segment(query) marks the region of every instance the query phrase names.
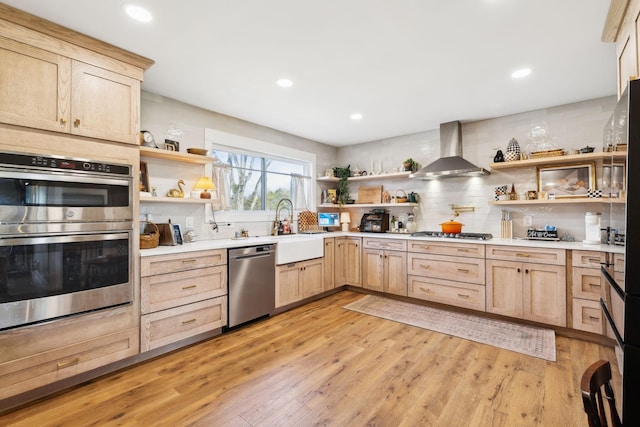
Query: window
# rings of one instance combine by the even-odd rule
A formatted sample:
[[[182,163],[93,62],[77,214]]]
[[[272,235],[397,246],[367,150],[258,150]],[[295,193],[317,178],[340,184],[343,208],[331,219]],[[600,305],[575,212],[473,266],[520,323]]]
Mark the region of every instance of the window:
[[[315,162],[315,154],[306,153],[280,146],[207,129],[206,140],[210,141],[208,146],[219,162],[229,168],[226,172],[227,186],[229,193],[226,197],[225,203],[226,209],[236,211],[274,211],[279,201],[285,197],[293,201],[296,210],[311,208],[313,199],[311,178],[314,174]]]

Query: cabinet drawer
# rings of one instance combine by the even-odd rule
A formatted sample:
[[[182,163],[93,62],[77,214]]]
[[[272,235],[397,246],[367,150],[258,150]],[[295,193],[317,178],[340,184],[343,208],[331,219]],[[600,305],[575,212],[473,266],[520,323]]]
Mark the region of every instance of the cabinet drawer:
[[[227,263],[227,251],[223,249],[221,250],[210,250],[193,252],[176,254],[161,255],[149,257],[141,257],[141,276],[144,277],[157,274],[173,273],[179,271],[223,265]]]
[[[385,239],[367,238],[363,238],[363,247],[370,249],[379,249],[396,250],[405,251],[407,248],[407,244],[406,240],[394,239]]]
[[[487,245],[486,250],[486,255],[487,259],[497,259],[513,261],[522,261],[527,262],[560,265],[565,265],[566,259],[566,251],[563,249],[558,249],[536,248],[512,246],[499,246]]]
[[[408,292],[408,296],[424,300],[452,305],[481,311],[485,311],[485,287],[481,285],[476,285],[437,279],[426,278],[415,276],[409,276]]]
[[[139,346],[139,328],[135,328],[103,336],[63,347],[17,359],[0,364],[0,400],[14,395],[82,373],[137,354]]]
[[[157,348],[183,339],[219,328],[227,324],[227,309],[226,296],[220,297],[141,316],[141,352]]]
[[[599,269],[585,268],[576,268],[575,266],[572,270],[572,281],[573,297],[592,300],[596,301],[600,299],[601,293],[601,275]]]
[[[475,244],[453,243],[451,241],[443,242],[437,242],[421,240],[412,240],[408,242],[408,251],[413,252],[440,255],[463,256],[480,258],[484,258],[485,254],[485,244]]]
[[[613,258],[614,260],[614,271],[617,272],[624,273],[625,263],[624,264],[625,259],[625,255],[623,254],[614,254]]]
[[[601,334],[603,333],[603,329],[602,312],[600,306],[599,301],[586,300],[578,298],[574,298],[572,311],[573,315],[573,328],[579,330]]]
[[[227,275],[226,266],[213,267],[145,277],[141,278],[141,309],[143,314],[149,313],[195,302],[224,295],[227,293]]]
[[[595,268],[600,269],[600,252],[595,251],[591,251],[574,250],[572,253],[572,266],[574,267]]]
[[[410,253],[408,257],[408,274],[412,275],[471,283],[484,285],[485,281],[485,263],[483,259],[473,258],[447,256],[429,255]]]

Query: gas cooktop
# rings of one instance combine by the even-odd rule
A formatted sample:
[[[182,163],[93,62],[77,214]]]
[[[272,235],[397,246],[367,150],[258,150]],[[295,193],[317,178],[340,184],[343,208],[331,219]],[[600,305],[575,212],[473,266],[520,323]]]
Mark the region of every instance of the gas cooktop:
[[[411,237],[428,237],[447,238],[460,239],[483,240],[488,240],[492,238],[492,234],[488,233],[445,233],[438,231],[419,231],[417,232],[411,233]]]

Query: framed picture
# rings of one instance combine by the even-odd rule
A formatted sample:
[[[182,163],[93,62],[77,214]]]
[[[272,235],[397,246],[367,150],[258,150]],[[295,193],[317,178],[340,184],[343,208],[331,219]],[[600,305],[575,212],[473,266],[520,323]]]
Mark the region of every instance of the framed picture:
[[[173,230],[174,242],[174,244],[178,245],[182,245],[183,243],[183,236],[180,225],[178,224],[170,224]]]
[[[144,192],[150,192],[149,176],[147,162],[141,161],[140,161],[139,184],[139,191]]]
[[[173,151],[178,152],[179,150],[179,142],[166,139],[165,140],[165,146],[164,148],[169,151]]]
[[[595,189],[595,163],[589,163],[548,167],[538,167],[538,192],[553,192],[556,198],[581,197],[588,197],[588,189]]]
[[[602,165],[602,189],[603,193],[617,196],[618,192],[626,190],[626,174],[625,165],[615,163],[611,165]]]

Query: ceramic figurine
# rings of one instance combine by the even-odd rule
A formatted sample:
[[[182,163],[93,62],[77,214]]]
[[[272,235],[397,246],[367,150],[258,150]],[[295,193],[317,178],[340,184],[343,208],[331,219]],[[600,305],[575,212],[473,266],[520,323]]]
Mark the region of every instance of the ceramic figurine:
[[[518,141],[514,138],[512,138],[509,142],[506,151],[505,157],[505,161],[509,162],[510,161],[520,160],[520,152],[521,154],[520,147]]]
[[[497,150],[497,152],[493,160],[496,163],[505,161],[504,155],[502,151],[503,150]]]

